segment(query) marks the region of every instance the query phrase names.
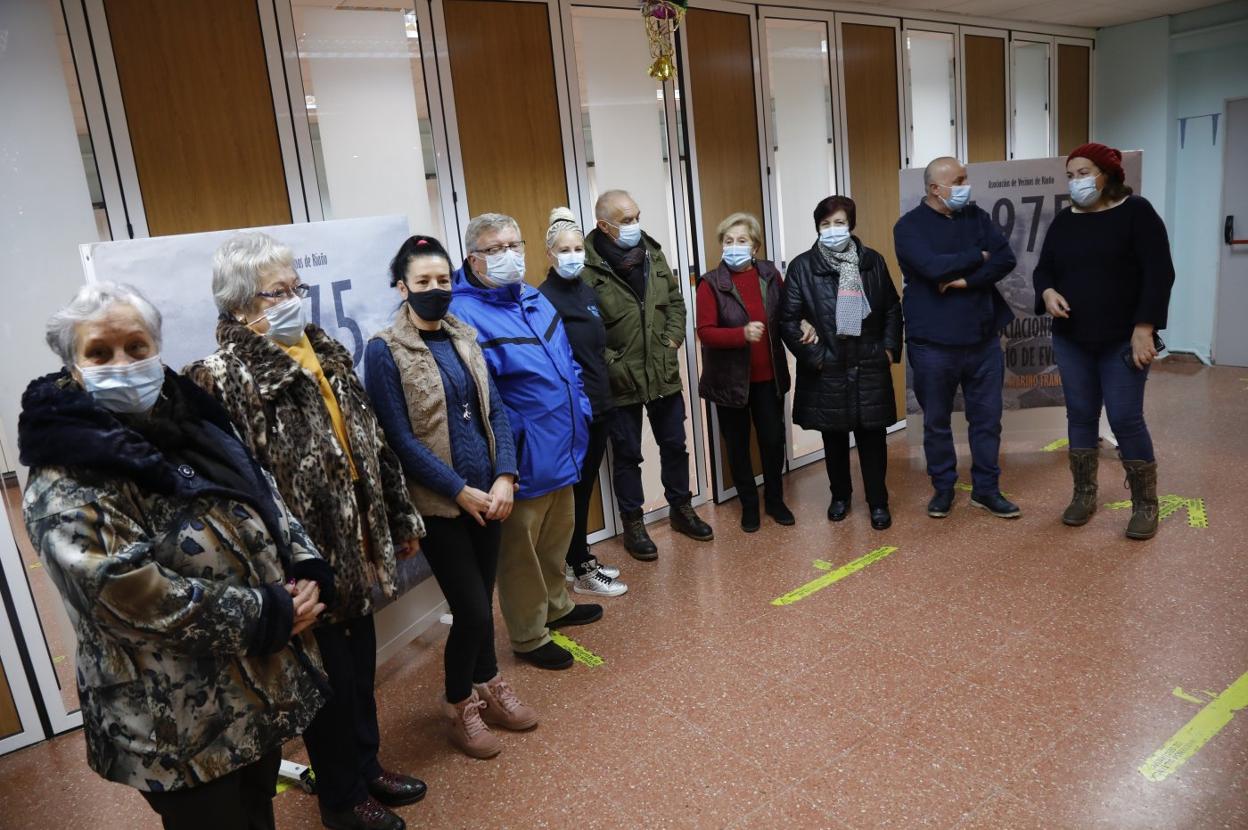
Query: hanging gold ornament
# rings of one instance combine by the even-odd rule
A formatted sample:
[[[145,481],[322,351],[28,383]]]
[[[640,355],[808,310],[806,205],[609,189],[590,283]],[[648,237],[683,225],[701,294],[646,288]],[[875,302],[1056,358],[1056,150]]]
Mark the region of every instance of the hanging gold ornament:
[[[688,4],[686,0],[642,0],[641,6],[652,62],[648,70],[650,76],[662,82],[672,79],[675,75],[674,48],[674,34],[682,22]]]

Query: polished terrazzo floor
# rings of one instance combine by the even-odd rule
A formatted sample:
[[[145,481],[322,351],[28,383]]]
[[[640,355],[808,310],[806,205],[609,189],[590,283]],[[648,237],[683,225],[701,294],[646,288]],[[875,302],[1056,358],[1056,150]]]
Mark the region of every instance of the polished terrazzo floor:
[[[964,492],[949,520],[931,521],[921,511],[929,492],[902,435],[890,440],[894,529],[874,533],[861,502],[840,526],[825,521],[826,482],[821,465],[805,468],[787,478],[798,526],[740,533],[735,502],[702,510],[718,531],[715,543],[696,544],[655,526],[662,557],[652,565],[633,562],[614,541],[595,548],[600,558],[623,566],[631,593],[609,601],[603,622],[566,632],[606,663],[553,674],[515,664],[499,636],[504,671],[544,718],[534,733],[503,736],[504,753],[493,761],[471,761],[445,745],[437,715],[443,628],[433,630],[379,670],[384,762],[429,781],[427,801],[401,811],[411,828],[1099,828],[1248,828],[1248,710],[1235,715],[1180,766],[1161,758],[1151,781],[1139,769],[1191,721],[1199,726],[1248,701],[1248,642],[1244,614],[1248,604],[1248,369],[1211,369],[1173,361],[1155,370],[1147,410],[1159,453],[1162,494],[1204,500],[1207,528],[1184,502],[1149,544],[1124,540],[1125,511],[1104,509],[1084,529],[1067,529],[1057,519],[1070,493],[1064,453],[1011,445],[1003,484],[1025,511],[1011,523],[969,508]],[[137,794],[96,778],[85,766],[81,735],[72,734],[0,759],[0,827],[157,828]],[[789,605],[772,601],[883,546],[897,550]],[[314,800],[292,790],[276,798],[282,828],[319,828]],[[1105,451],[1101,469],[1102,503],[1126,499],[1120,468]]]

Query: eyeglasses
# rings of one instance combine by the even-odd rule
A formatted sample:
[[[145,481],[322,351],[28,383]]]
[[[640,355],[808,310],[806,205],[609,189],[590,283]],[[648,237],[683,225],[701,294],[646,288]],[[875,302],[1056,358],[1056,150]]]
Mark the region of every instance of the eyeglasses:
[[[474,252],[488,256],[494,256],[506,251],[510,251],[523,254],[525,250],[525,242],[522,240],[512,243],[496,245],[486,249],[481,249]]]
[[[256,292],[255,296],[258,297],[273,300],[287,300],[295,297],[306,298],[310,295],[311,291],[309,286],[300,282],[289,288],[282,288],[264,292]]]

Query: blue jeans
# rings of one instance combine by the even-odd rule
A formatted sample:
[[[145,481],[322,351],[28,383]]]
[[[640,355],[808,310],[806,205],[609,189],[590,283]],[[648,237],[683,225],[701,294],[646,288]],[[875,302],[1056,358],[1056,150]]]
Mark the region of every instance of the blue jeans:
[[[1068,436],[1071,448],[1092,449],[1098,446],[1099,420],[1103,405],[1123,459],[1151,462],[1155,460],[1152,441],[1144,419],[1143,406],[1148,367],[1141,369],[1126,365],[1122,355],[1130,350],[1130,341],[1118,341],[1107,344],[1086,344],[1056,335],[1053,339],[1055,355],[1060,372],[1067,410]]]
[[[936,491],[952,490],[957,480],[957,459],[951,426],[951,416],[957,389],[961,386],[965,402],[965,414],[969,424],[968,435],[972,456],[973,494],[988,496],[999,493],[1000,468],[998,461],[1000,445],[1004,364],[999,338],[993,337],[980,344],[969,346],[909,343],[907,349],[913,373],[913,388],[924,415],[924,447],[928,474]]]

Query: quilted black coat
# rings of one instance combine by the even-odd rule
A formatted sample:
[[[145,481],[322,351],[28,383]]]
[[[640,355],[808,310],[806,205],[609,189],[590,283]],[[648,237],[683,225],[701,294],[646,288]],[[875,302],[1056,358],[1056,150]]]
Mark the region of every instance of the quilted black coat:
[[[861,337],[838,338],[836,328],[838,275],[814,248],[796,257],[788,267],[780,316],[781,333],[786,346],[796,356],[797,370],[792,421],[805,429],[843,431],[880,428],[892,425],[898,419],[887,349],[898,362],[901,356],[903,322],[901,302],[883,258],[854,237],[864,288],[872,313],[863,321]],[[813,345],[801,345],[800,321],[805,319],[814,324],[820,341]]]

